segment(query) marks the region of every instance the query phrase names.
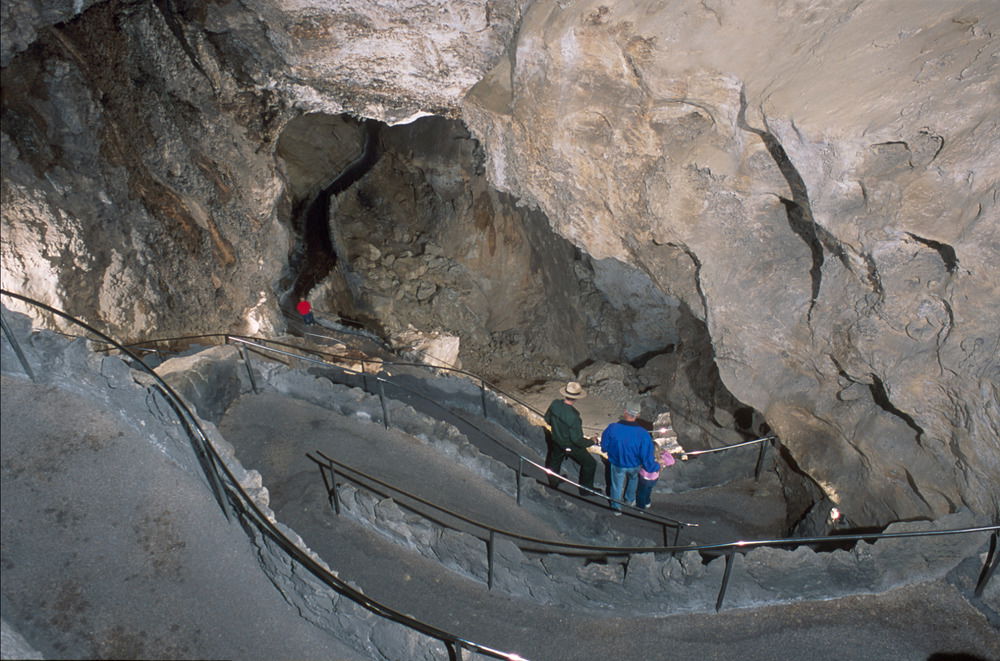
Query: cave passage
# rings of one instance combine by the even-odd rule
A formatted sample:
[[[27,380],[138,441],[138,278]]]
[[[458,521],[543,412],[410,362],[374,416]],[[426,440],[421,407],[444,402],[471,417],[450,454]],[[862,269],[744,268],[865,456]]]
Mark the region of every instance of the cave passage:
[[[293,220],[293,225],[302,228],[302,255],[296,271],[295,264],[290,265],[295,279],[291,291],[292,300],[297,301],[306,298],[311,290],[329,274],[337,264],[337,256],[330,233],[330,200],[349,188],[371,170],[378,161],[382,152],[378,143],[382,124],[374,120],[362,120],[365,136],[364,144],[361,154],[327,184],[305,205],[300,217]]]

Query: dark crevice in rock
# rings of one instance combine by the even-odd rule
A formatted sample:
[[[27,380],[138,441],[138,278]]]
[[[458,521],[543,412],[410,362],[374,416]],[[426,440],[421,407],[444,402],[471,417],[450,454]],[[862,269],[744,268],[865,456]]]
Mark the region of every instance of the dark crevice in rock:
[[[822,270],[824,259],[823,242],[813,216],[807,188],[803,179],[777,138],[768,131],[749,126],[746,121],[746,102],[745,89],[740,91],[740,108],[737,119],[738,124],[742,129],[759,136],[786,181],[792,194],[792,199],[780,198],[787,214],[790,228],[808,245],[812,258],[812,265],[810,269],[811,287],[811,300],[808,315],[810,319],[822,285]],[[843,253],[840,248],[836,245],[836,252]],[[843,262],[845,255],[838,254]],[[829,241],[831,237],[823,236]]]
[[[364,123],[365,131],[365,140],[362,153],[337,176],[330,180],[306,206],[299,225],[302,229],[303,250],[297,275],[291,293],[292,299],[297,300],[306,297],[311,290],[328,275],[338,262],[337,252],[333,244],[330,228],[330,203],[333,198],[348,189],[363,177],[378,162],[381,152],[378,146],[380,123],[367,119]]]
[[[891,401],[883,382],[877,375],[871,374],[872,382],[869,386],[872,396],[874,402],[885,411],[898,417],[906,423],[909,427],[915,431],[918,443],[924,431],[915,421],[913,417],[897,408]]]
[[[870,285],[878,298],[878,304],[884,299],[884,287],[881,281],[874,258],[866,253],[863,257],[867,267],[867,277]]]
[[[786,507],[786,515],[785,524],[787,532],[791,533],[801,522],[809,511],[824,497],[823,492],[818,484],[798,463],[788,448],[780,443],[776,445],[778,461],[776,467],[782,486]]]
[[[822,282],[822,268],[824,261],[824,254],[821,245],[811,224],[811,220],[807,218],[806,212],[800,204],[793,200],[781,197],[781,202],[785,208],[790,227],[794,233],[800,237],[810,249],[812,260],[812,265],[810,269],[811,289],[811,298],[809,312],[810,317],[818,297]]]
[[[951,245],[940,242],[907,232],[907,235],[916,241],[936,251],[940,256],[948,272],[953,274],[957,271],[959,263],[955,250]]]
[[[701,262],[693,251],[685,245],[667,242],[665,245],[682,250],[691,260],[695,267],[694,282],[702,307],[702,318],[707,325],[707,316],[709,308],[706,296],[703,290],[700,278],[702,266]]]
[[[928,512],[933,512],[934,509],[922,494],[913,476],[909,470],[905,469],[904,470],[905,477],[908,485],[912,491],[920,500],[928,510]],[[931,520],[929,517],[927,520]]]

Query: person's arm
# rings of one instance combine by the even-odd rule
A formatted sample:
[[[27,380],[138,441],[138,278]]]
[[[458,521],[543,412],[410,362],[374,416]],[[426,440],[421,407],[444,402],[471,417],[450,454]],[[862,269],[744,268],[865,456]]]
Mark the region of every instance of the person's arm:
[[[656,461],[655,454],[655,445],[650,437],[647,436],[643,445],[644,450],[641,463],[644,470],[650,473],[659,472],[661,468],[660,464]]]
[[[575,417],[574,424],[571,425],[571,442],[576,446],[583,448],[587,448],[590,444],[584,436],[582,429],[582,419],[578,413]]]

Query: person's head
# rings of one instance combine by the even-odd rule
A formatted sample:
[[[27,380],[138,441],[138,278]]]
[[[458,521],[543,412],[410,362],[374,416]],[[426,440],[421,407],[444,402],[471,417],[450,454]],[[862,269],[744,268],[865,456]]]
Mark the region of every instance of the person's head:
[[[641,405],[636,402],[630,402],[624,407],[623,416],[627,421],[633,421],[637,419],[641,412]]]
[[[578,400],[587,396],[586,392],[578,382],[568,382],[560,391],[560,393],[566,402],[571,404]]]

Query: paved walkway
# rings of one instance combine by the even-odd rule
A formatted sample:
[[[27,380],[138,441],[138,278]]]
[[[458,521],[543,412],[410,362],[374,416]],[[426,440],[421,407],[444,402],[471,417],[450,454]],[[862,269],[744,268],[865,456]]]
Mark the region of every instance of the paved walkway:
[[[134,423],[102,408],[103,403],[61,388],[37,385],[20,378],[3,376],[0,398],[2,409],[2,615],[45,658],[102,658],[363,659],[361,655],[299,616],[262,572],[254,549],[238,522],[226,520],[201,479],[171,462]]]
[[[457,575],[332,512],[317,471],[303,454],[318,448],[335,457],[382,467],[387,478],[431,494],[444,503],[509,526],[521,519],[544,528],[546,524],[516,507],[509,496],[465,475],[453,462],[443,462],[435,449],[375,424],[338,416],[320,408],[270,395],[243,397],[220,426],[246,467],[259,469],[272,493],[272,505],[281,520],[294,529],[345,578],[357,584],[370,596],[452,633],[538,661],[616,658],[754,660],[825,659],[870,661],[931,660],[935,653],[967,653],[970,659],[1000,658],[995,629],[947,583],[926,584],[879,595],[710,614],[637,617],[623,617],[610,610],[553,607],[488,591],[483,583]]]

